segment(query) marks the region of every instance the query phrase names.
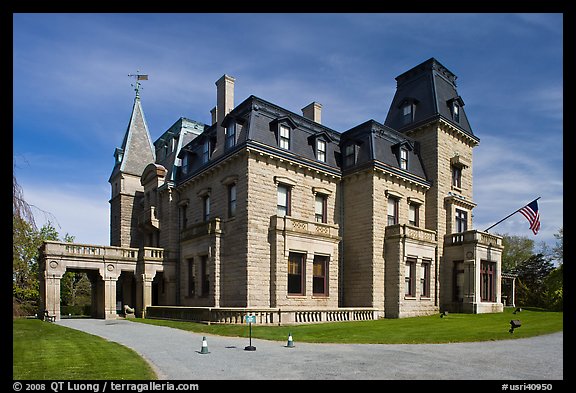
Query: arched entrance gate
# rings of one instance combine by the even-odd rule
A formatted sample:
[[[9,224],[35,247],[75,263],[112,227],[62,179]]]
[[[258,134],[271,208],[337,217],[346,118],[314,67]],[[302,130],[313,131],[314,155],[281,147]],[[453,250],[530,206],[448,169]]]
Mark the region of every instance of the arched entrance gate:
[[[164,272],[164,250],[160,248],[145,247],[140,249],[135,248],[87,245],[61,242],[45,241],[40,249],[39,273],[40,295],[40,312],[42,316],[46,310],[58,320],[60,319],[60,281],[67,269],[91,271],[92,295],[92,303],[93,315],[98,318],[113,319],[117,318],[117,289],[122,293],[131,293],[135,295],[119,300],[135,308],[136,315],[144,316],[146,307],[152,305],[152,286],[154,278],[158,272]],[[119,278],[132,275],[136,280],[124,280]],[[122,288],[117,288],[119,282]],[[135,288],[129,287],[135,284]]]

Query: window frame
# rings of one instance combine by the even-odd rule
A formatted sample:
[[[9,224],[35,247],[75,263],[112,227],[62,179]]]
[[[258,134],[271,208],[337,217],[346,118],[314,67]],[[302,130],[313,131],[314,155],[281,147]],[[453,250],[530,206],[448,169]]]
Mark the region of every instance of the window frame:
[[[454,188],[461,189],[462,179],[462,167],[457,165],[453,165],[451,166],[452,172],[451,170],[452,178],[452,187]]]
[[[208,264],[208,255],[202,255],[201,257],[200,255],[201,275],[201,280],[202,278],[201,287],[201,291],[200,296],[203,297],[208,297],[210,292],[210,284]]]
[[[205,164],[209,162],[211,157],[211,146],[210,139],[206,138],[204,142],[202,144],[202,163]]]
[[[312,284],[312,295],[315,296],[324,297],[328,296],[328,277],[330,257],[326,255],[315,254],[313,260],[313,264],[312,273],[313,277]],[[322,267],[322,275],[318,275],[316,272],[316,266],[320,264]],[[321,285],[322,291],[317,291],[317,287]]]
[[[468,211],[456,208],[455,211],[455,233],[459,233],[467,231],[468,217]]]
[[[189,258],[185,261],[187,261],[188,275],[188,282],[187,295],[188,297],[192,297],[196,294],[195,281],[194,260],[194,258]]]
[[[210,200],[210,196],[209,194],[202,196],[203,212],[203,222],[206,222],[210,221],[210,208],[211,208],[210,204],[211,204]]]
[[[237,139],[236,140],[237,128],[237,123],[233,121],[227,125],[225,133],[225,149],[227,150],[232,148],[236,145]],[[232,132],[229,131],[232,130]]]
[[[277,188],[277,216],[282,217],[287,216],[291,216],[291,202],[292,186],[282,183],[278,183]],[[285,205],[279,204],[280,189],[286,189]],[[281,214],[280,208],[286,209]]]
[[[416,269],[417,259],[413,257],[407,257],[405,264],[405,279],[404,298],[416,298]]]
[[[389,196],[387,199],[387,226],[395,225],[399,223],[399,198],[398,198],[394,196]],[[393,205],[394,213],[392,216],[390,213],[390,204],[391,200],[394,204]],[[391,220],[392,218],[393,222],[391,224]]]
[[[315,218],[315,222],[319,223],[323,223],[326,224],[327,222],[327,202],[328,196],[324,194],[318,193],[316,193],[315,196],[314,202]],[[319,200],[320,200],[321,206],[321,212],[320,214],[317,210]]]
[[[452,288],[453,294],[452,298],[454,302],[462,303],[464,299],[464,279],[465,277],[464,262],[460,260],[453,262],[453,283]]]
[[[236,216],[237,204],[237,185],[234,181],[234,183],[232,183],[227,186],[228,202],[228,218],[232,218]]]
[[[407,170],[408,170],[408,149],[401,147],[399,150],[399,163],[400,169]]]
[[[409,219],[408,223],[413,226],[417,227],[421,226],[419,225],[420,217],[420,204],[414,203],[409,203],[409,214],[408,219]],[[412,211],[414,208],[414,220],[411,220]]]
[[[431,260],[423,259],[420,265],[422,269],[422,274],[420,278],[420,298],[431,298],[430,291],[430,280],[431,264]]]
[[[279,147],[286,150],[290,150],[291,144],[291,129],[288,125],[284,124],[279,124],[278,129],[278,143]],[[283,131],[286,131],[287,136],[285,135],[284,135]]]
[[[306,255],[306,253],[290,251],[288,256],[287,277],[287,296],[304,296],[306,291],[305,290]],[[291,273],[294,262],[299,268],[299,273]]]
[[[481,260],[480,267],[480,296],[481,302],[496,302],[496,262],[485,260]]]
[[[347,168],[352,166],[356,164],[357,156],[356,148],[356,144],[352,143],[348,143],[344,148],[344,167]]]
[[[317,160],[322,162],[326,162],[326,158],[327,156],[326,152],[327,148],[327,143],[325,140],[321,139],[316,139],[316,158]],[[320,147],[323,146],[322,148]]]

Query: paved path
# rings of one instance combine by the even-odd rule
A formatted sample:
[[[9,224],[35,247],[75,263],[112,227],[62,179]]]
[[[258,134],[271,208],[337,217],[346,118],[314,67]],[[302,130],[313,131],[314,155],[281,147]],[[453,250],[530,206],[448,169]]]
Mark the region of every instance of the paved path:
[[[200,354],[203,334],[121,320],[75,319],[63,319],[58,324],[91,333],[132,348],[152,364],[160,379],[179,380],[230,380],[243,379],[326,380],[330,379],[447,380],[563,380],[563,332],[531,338],[490,342],[439,344],[321,344],[301,343],[294,337],[294,348],[285,347],[287,342],[252,339],[252,343],[257,349],[252,352],[243,350],[249,343],[247,338],[206,335],[209,354]]]

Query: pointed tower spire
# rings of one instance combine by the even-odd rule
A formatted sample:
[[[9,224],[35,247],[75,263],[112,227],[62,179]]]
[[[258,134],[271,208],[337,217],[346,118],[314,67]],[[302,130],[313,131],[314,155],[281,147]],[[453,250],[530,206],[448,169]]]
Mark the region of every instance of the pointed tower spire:
[[[111,206],[111,220],[110,245],[117,246],[139,247],[141,238],[137,230],[130,225],[134,214],[138,214],[138,206],[135,202],[143,193],[143,188],[140,183],[140,178],[147,165],[155,162],[155,149],[151,139],[139,96],[140,85],[139,80],[147,80],[140,77],[144,76],[137,74],[135,88],[136,94],[130,119],[121,147],[114,150],[115,164],[109,180],[112,190],[110,202]]]

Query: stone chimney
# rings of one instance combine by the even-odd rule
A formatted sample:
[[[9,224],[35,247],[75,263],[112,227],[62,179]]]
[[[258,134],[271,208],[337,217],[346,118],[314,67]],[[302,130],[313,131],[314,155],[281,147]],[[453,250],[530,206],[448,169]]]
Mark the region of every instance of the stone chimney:
[[[308,105],[302,109],[303,116],[317,123],[321,124],[321,111],[322,107],[321,103],[313,102]]]
[[[219,128],[223,120],[227,114],[231,112],[234,108],[234,86],[235,78],[227,75],[223,75],[216,83],[217,89],[217,98],[216,117]]]
[[[211,115],[211,125],[215,124],[217,121],[217,107],[215,107],[210,111]]]

